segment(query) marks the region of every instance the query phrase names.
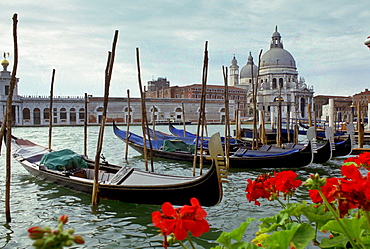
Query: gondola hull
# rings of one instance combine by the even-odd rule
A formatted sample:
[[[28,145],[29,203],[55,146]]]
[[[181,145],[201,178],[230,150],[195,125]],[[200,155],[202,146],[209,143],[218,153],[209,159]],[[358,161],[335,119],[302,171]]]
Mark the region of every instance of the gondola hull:
[[[347,139],[344,140],[336,143],[334,144],[335,148],[333,151],[333,157],[346,156],[350,154],[351,154],[353,146],[352,145],[352,139],[351,135],[348,135]]]
[[[234,153],[230,154],[229,161],[229,167],[232,168],[254,169],[259,168],[297,168],[309,165],[313,161],[313,156],[310,142],[303,148],[290,153],[283,150],[276,153],[271,152],[256,151],[249,155],[242,155],[238,156]],[[194,154],[183,152],[171,152],[158,149],[153,149],[147,148],[148,154],[152,153],[154,157],[157,157],[175,160],[192,162],[194,158]],[[120,139],[128,143],[130,147],[143,154],[144,152],[144,146],[133,142],[129,139],[126,141],[126,136],[124,131],[120,130],[117,126],[113,125],[114,132]],[[210,157],[207,155],[203,155],[204,158]],[[208,160],[202,160],[207,164]]]
[[[197,198],[202,206],[213,206],[218,204],[222,198],[222,183],[216,166],[211,166],[205,175],[197,177],[188,177],[165,175],[142,171],[125,166],[130,172],[123,182],[116,184],[100,182],[99,187],[99,197],[114,200],[130,203],[147,204],[160,205],[166,202],[170,202],[175,205],[180,205],[189,204],[189,200],[193,197]],[[32,160],[28,160],[17,152],[14,155],[15,159],[19,161],[28,172],[37,177],[57,184],[72,190],[88,194],[92,194],[93,184],[93,180],[84,178],[77,177],[74,173],[45,169]],[[101,164],[100,169],[105,172],[116,173],[123,167]],[[89,167],[93,167],[93,163],[89,162]],[[36,156],[42,156],[41,154]]]

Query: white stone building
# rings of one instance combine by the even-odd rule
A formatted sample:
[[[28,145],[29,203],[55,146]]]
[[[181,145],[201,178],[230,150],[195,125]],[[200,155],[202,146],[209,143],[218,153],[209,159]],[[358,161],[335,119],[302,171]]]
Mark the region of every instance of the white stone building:
[[[243,88],[248,90],[248,95],[247,102],[252,109],[253,107],[253,93],[252,95],[253,84],[257,84],[257,102],[258,110],[264,110],[267,117],[272,116],[277,117],[279,99],[280,98],[282,118],[286,118],[288,115],[292,118],[308,118],[308,103],[312,106],[314,90],[312,86],[308,88],[303,77],[299,78],[295,60],[291,54],[283,48],[283,44],[280,33],[276,30],[272,35],[271,40],[270,49],[262,55],[259,68],[254,64],[252,54],[249,55],[247,64],[240,71],[235,56],[232,60],[230,68],[230,84],[239,87]]]
[[[52,112],[53,125],[83,125],[85,118],[85,106],[87,106],[87,117],[89,125],[98,125],[101,121],[103,110],[103,97],[94,97],[90,95],[88,96],[78,96],[74,97],[68,96],[53,96],[53,114]],[[13,126],[48,126],[50,122],[49,118],[50,100],[50,96],[22,96],[18,94],[18,86],[19,80],[17,77],[13,95],[12,114]],[[199,110],[199,99],[179,98],[174,99],[162,98],[147,98],[146,105],[146,114],[150,123],[154,118],[157,120],[167,120],[182,121],[183,115],[187,121],[198,122]],[[133,124],[142,124],[141,98],[130,98],[130,113],[127,98],[119,97],[110,97],[107,112],[107,124],[111,124],[114,120],[118,123],[127,123],[129,119]],[[1,63],[3,69],[0,73],[0,122],[6,111],[6,104],[8,97],[11,74],[7,69],[9,65],[9,61],[5,58]],[[225,121],[225,105],[224,100],[220,99],[207,100],[206,107],[206,117],[208,122],[221,123]],[[230,99],[230,108],[231,118],[234,118],[235,106],[235,101]]]

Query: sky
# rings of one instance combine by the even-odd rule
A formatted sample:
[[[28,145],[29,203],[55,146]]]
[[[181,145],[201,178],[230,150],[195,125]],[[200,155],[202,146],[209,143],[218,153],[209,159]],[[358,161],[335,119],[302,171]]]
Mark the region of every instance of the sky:
[[[17,33],[19,60],[16,76],[20,79],[18,90],[19,95],[49,96],[52,72],[55,68],[54,95],[63,96],[82,96],[86,93],[96,96],[104,96],[104,75],[107,62],[108,51],[112,51],[112,44],[115,30],[119,30],[119,35],[110,88],[110,97],[125,97],[129,89],[131,98],[140,96],[139,86],[136,49],[138,48],[142,86],[147,85],[148,81],[162,77],[167,78],[172,86],[183,86],[201,82],[205,42],[208,42],[209,63],[207,84],[216,85],[223,85],[222,66],[229,67],[234,54],[241,69],[246,64],[250,51],[257,65],[259,51],[268,52],[272,34],[277,26],[285,48],[295,58],[299,76],[304,78],[307,86],[313,86],[315,95],[333,95],[350,96],[370,88],[370,50],[362,43],[370,34],[370,1],[329,0],[325,1],[279,0],[184,0],[180,1],[168,0],[89,0],[39,0],[35,1],[23,0],[12,0],[1,2],[0,28],[2,32],[0,39],[0,56],[5,52],[10,52],[8,71],[12,69],[14,58],[13,27],[12,17],[16,12],[18,16]]]

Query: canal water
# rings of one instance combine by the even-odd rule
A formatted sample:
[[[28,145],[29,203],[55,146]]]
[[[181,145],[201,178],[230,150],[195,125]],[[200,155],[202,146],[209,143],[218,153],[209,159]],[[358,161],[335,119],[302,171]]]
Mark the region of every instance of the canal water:
[[[76,234],[83,236],[87,243],[83,245],[70,248],[162,248],[162,238],[151,222],[151,212],[160,210],[160,206],[150,205],[129,204],[116,201],[102,200],[96,208],[91,206],[91,196],[69,190],[33,177],[16,161],[12,159],[11,208],[11,223],[6,223],[5,212],[5,152],[4,147],[0,163],[3,172],[0,176],[0,248],[31,248],[32,241],[28,237],[27,229],[33,226],[45,226],[56,227],[58,217],[65,214],[69,216],[69,221],[65,227],[74,227]],[[215,241],[222,231],[230,231],[238,226],[248,218],[260,218],[274,215],[281,209],[277,202],[261,201],[261,206],[256,206],[252,203],[248,203],[244,192],[247,178],[253,179],[259,174],[273,171],[266,169],[257,169],[253,170],[239,169],[231,169],[228,175],[229,182],[224,185],[224,194],[222,202],[218,205],[213,207],[205,207],[211,230],[199,238],[194,238],[197,248],[209,248],[218,244]],[[109,162],[120,165],[129,165],[137,168],[144,169],[143,156],[130,148],[127,163],[124,158],[125,144],[114,135],[112,127],[106,126],[102,153]],[[53,127],[53,150],[69,148],[83,155],[83,127]],[[344,158],[331,160],[323,165],[313,164],[295,170],[303,181],[312,173],[318,173],[323,176],[340,176],[339,168]],[[167,174],[192,176],[191,163],[157,159],[154,163],[155,171]],[[30,128],[14,127],[11,132],[15,136],[30,140],[36,143],[48,147],[48,127],[34,127]],[[99,127],[88,127],[88,154],[90,158],[95,158]],[[258,229],[258,222],[254,221],[247,230],[244,240],[252,240],[254,232]],[[219,131],[223,135],[224,128],[220,125],[209,125],[208,130],[209,135]],[[308,200],[307,191],[299,188],[295,201]],[[129,129],[136,133],[141,134],[141,127],[133,126]],[[168,132],[167,126],[156,126],[157,130]],[[187,130],[195,132],[197,126],[191,125]]]

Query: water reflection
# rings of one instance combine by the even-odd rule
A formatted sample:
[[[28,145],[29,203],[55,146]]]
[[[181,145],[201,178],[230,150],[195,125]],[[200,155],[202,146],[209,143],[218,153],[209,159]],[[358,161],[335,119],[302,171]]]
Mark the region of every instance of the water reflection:
[[[81,235],[86,239],[86,244],[80,248],[162,248],[162,237],[158,236],[158,231],[151,223],[151,213],[160,209],[160,206],[131,204],[102,199],[97,207],[91,206],[91,195],[75,192],[38,179],[29,174],[21,165],[13,160],[12,171],[11,208],[12,221],[9,225],[4,223],[0,228],[0,248],[30,248],[32,242],[27,236],[27,228],[34,226],[45,226],[56,227],[58,217],[66,213],[71,218],[66,227],[74,227],[77,234]],[[249,217],[258,218],[275,215],[281,208],[277,203],[263,200],[260,207],[248,202],[245,197],[245,185],[248,178],[254,179],[258,174],[273,172],[268,169],[231,169],[228,176],[229,183],[224,184],[224,196],[222,201],[218,206],[205,208],[208,214],[207,219],[211,226],[211,231],[194,240],[198,248],[210,248],[210,241],[214,247],[215,241],[222,231],[230,231],[237,227]],[[110,127],[106,127],[103,148],[103,153],[109,162],[120,165],[128,164],[139,169],[144,169],[143,157],[138,153],[130,149],[128,163],[124,158],[125,146],[123,142],[115,137]],[[70,148],[78,153],[83,153],[83,127],[53,127],[53,148],[58,149]],[[332,160],[324,165],[314,164],[302,168],[294,169],[303,181],[311,174],[316,172],[323,176],[331,177],[340,175],[339,167],[344,160]],[[192,164],[170,160],[154,159],[155,172],[178,175],[192,175]],[[31,140],[42,145],[48,145],[48,128],[44,127],[36,128],[23,128],[15,127],[12,132],[16,136]],[[98,127],[89,127],[88,151],[90,158],[94,157],[98,132]],[[253,222],[247,232],[245,239],[253,238],[254,232],[258,230],[258,222]],[[299,189],[295,201],[308,200],[306,189]],[[4,193],[5,174],[0,176],[0,192]],[[224,129],[217,126],[209,126],[209,134]],[[5,214],[0,211],[0,221],[5,221]],[[168,127],[157,127],[166,133]],[[141,127],[131,127],[139,132]],[[1,157],[3,166],[5,158]],[[1,198],[0,203],[5,202]]]

